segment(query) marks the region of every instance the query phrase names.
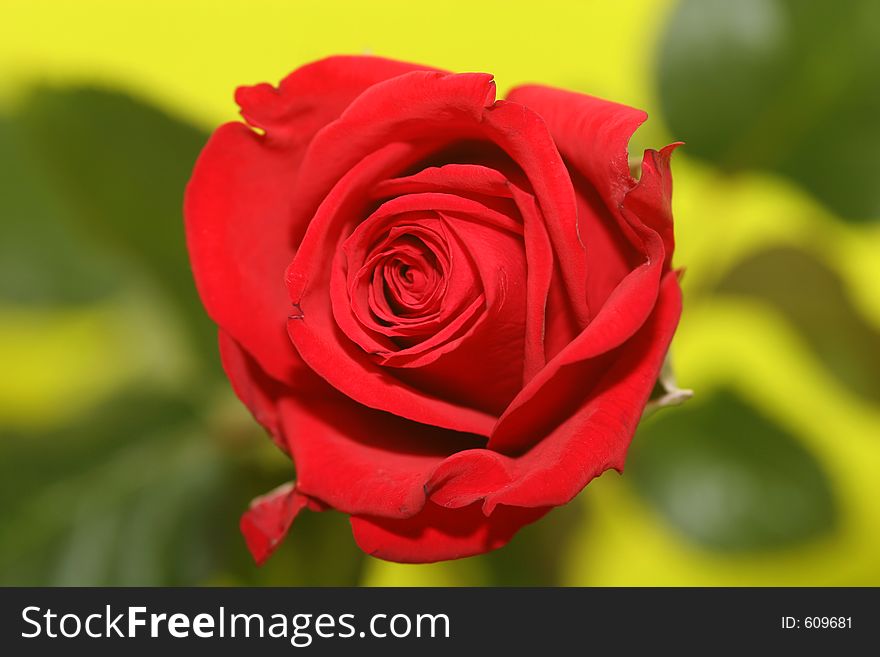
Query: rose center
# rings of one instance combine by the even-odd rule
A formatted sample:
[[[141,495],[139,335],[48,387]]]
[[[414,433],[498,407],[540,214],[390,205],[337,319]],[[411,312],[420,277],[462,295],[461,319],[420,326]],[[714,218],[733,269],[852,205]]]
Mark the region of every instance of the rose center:
[[[442,274],[435,255],[422,241],[415,237],[404,236],[391,245],[390,252],[377,269],[377,273],[381,276],[382,288],[385,300],[396,315],[403,317],[423,314],[425,301],[430,301],[435,294],[442,278]]]

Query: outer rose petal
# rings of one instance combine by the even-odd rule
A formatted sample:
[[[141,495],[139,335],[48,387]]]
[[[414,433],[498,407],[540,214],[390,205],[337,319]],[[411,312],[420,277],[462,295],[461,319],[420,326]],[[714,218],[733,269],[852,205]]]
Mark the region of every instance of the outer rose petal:
[[[289,306],[282,286],[284,268],[294,253],[285,219],[293,202],[288,193],[291,171],[295,171],[300,157],[298,152],[268,148],[265,139],[241,123],[229,123],[217,130],[201,154],[187,189],[185,204],[187,239],[196,283],[208,314],[251,354],[270,375],[282,381],[293,380],[299,360],[286,335],[284,322]]]
[[[277,89],[266,83],[236,89],[236,101],[242,106],[242,114],[248,123],[266,130],[273,140],[307,144],[318,131],[339,116],[359,94],[374,84],[417,70],[438,71],[432,67],[369,56],[334,56],[308,64],[299,68],[282,80]]]
[[[256,563],[260,566],[271,555],[283,539],[299,512],[308,505],[308,499],[297,491],[293,483],[288,483],[252,501],[250,507],[241,517],[240,528],[249,549]]]
[[[251,412],[254,417],[271,435],[276,444],[285,452],[291,451],[282,434],[277,407],[278,401],[285,391],[283,386],[263,372],[255,360],[244,351],[239,344],[222,329],[217,332],[222,365],[237,396]]]
[[[647,260],[627,275],[612,293],[588,327],[574,339],[543,369],[523,389],[501,417],[490,440],[490,446],[498,451],[515,452],[534,444],[535,437],[545,436],[548,418],[566,417],[574,410],[566,400],[571,398],[570,391],[577,390],[580,381],[590,380],[600,375],[605,364],[599,358],[626,342],[643,324],[655,305],[662,275],[669,270],[663,239],[651,226],[660,224],[667,219],[671,222],[670,193],[653,201],[643,189],[654,191],[668,182],[668,156],[675,145],[665,148],[661,160],[667,169],[646,167],[637,186],[625,196],[618,211]],[[640,210],[647,220],[645,224],[632,208]],[[644,158],[654,160],[653,151],[648,151]]]
[[[589,180],[609,208],[616,208],[634,184],[629,172],[627,145],[636,128],[646,120],[647,115],[644,111],[584,94],[536,85],[515,87],[507,96],[508,100],[523,104],[538,113],[545,121],[561,152],[575,168]]]
[[[675,142],[658,151],[650,149],[645,151],[642,163],[642,172],[638,185],[625,197],[622,211],[635,217],[658,233],[663,241],[665,256],[664,270],[670,269],[674,248],[674,238],[671,199],[672,191],[672,179],[670,167],[670,159],[673,152],[683,142]]]
[[[641,250],[637,239],[632,245],[633,236],[622,219],[618,209],[626,195],[637,183],[630,176],[627,147],[632,134],[647,117],[644,111],[583,94],[536,85],[516,87],[509,94],[509,99],[526,105],[540,114],[545,121],[570,169],[579,200],[578,228],[586,246],[588,262],[588,298],[594,314],[602,307],[611,291],[635,265],[633,249]]]
[[[459,509],[448,509],[429,502],[417,516],[402,520],[352,516],[351,521],[354,538],[360,548],[369,555],[388,560],[404,563],[426,563],[481,554],[504,546],[521,527],[539,519],[549,511],[549,507],[539,508],[523,508],[498,506],[488,518],[482,513],[479,503]]]
[[[285,271],[305,226],[290,223],[296,201],[292,191],[304,150],[316,132],[337,117],[363,91],[377,82],[424,67],[377,58],[335,57],[302,67],[283,80],[277,90],[267,84],[239,89],[236,95],[247,121],[266,130],[261,136],[242,123],[227,123],[214,133],[200,156],[187,189],[185,201],[187,240],[197,286],[209,315],[249,352],[269,375],[282,381],[292,381],[300,362],[287,334],[285,321],[290,307],[283,283]]]
[[[425,502],[424,485],[433,470],[447,457],[457,451],[480,445],[478,437],[418,424],[393,415],[360,406],[325,384],[325,389],[317,389],[311,394],[285,398],[280,405],[284,430],[289,439],[297,466],[298,490],[345,513],[403,518],[418,514]]]

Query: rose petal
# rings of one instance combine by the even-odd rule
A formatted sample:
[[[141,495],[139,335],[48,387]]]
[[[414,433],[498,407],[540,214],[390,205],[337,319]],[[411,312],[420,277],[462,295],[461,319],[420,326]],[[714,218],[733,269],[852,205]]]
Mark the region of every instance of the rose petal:
[[[429,502],[419,515],[404,520],[353,516],[351,522],[354,538],[360,548],[369,555],[391,561],[406,563],[425,563],[471,556],[503,547],[519,529],[545,515],[550,508],[522,508],[498,506],[489,517],[482,513],[479,503],[460,509],[447,509]]]
[[[196,283],[209,315],[249,352],[268,374],[281,381],[294,381],[300,362],[286,332],[285,320],[290,307],[283,285],[283,275],[309,217],[300,215],[299,221],[291,221],[298,201],[292,191],[305,146],[319,129],[338,117],[357,96],[377,82],[424,67],[377,58],[340,57],[326,59],[301,68],[286,78],[276,90],[268,85],[240,89],[237,94],[244,116],[254,125],[264,128],[267,135],[260,135],[242,123],[226,123],[214,133],[198,159],[186,191],[185,208],[187,240]]]
[[[374,189],[374,195],[379,198],[434,192],[470,196],[482,196],[506,198],[513,198],[512,184],[504,174],[497,169],[482,164],[469,164],[451,163],[440,166],[427,167],[413,174],[381,181]]]
[[[630,174],[627,147],[633,133],[647,118],[647,114],[640,110],[584,94],[537,85],[525,85],[514,88],[507,96],[508,100],[527,106],[543,118],[559,149],[570,164],[589,180],[609,208],[617,208],[635,183]]]
[[[555,255],[555,261],[566,303],[555,308],[554,313],[566,318],[570,315],[575,326],[584,327],[590,318],[586,287],[588,273],[587,254],[579,232],[576,199],[569,174],[546,123],[539,114],[524,106],[508,100],[498,102],[485,114],[483,122],[488,136],[506,151],[523,171],[540,209]]]
[[[280,406],[284,431],[289,436],[297,469],[299,490],[345,513],[403,517],[408,517],[420,512],[425,500],[424,485],[431,473],[443,459],[457,451],[482,444],[478,436],[452,432],[416,423],[353,403],[342,394],[324,384],[315,387],[312,393],[283,399]]]
[[[469,333],[448,346],[439,357],[430,351],[424,352],[427,357],[409,363],[406,369],[398,372],[398,376],[418,389],[428,390],[441,397],[484,410],[497,418],[522,386],[526,308],[526,271],[523,246],[519,238],[461,217],[443,215],[450,225],[449,233],[459,242],[462,253],[470,253],[486,297],[484,315]]]
[[[251,412],[254,417],[270,434],[275,442],[285,453],[289,453],[290,449],[282,433],[278,412],[278,401],[285,392],[285,387],[266,374],[251,356],[230,336],[222,328],[218,332],[218,341],[222,365],[237,396]]]
[[[500,504],[529,507],[556,506],[567,503],[593,478],[609,468],[622,469],[626,452],[658,375],[681,312],[681,295],[675,272],[670,272],[665,276],[656,308],[651,317],[620,353],[615,355],[612,365],[584,396],[585,401],[548,435],[521,456],[510,457],[488,449],[473,449],[454,454],[435,470],[426,487],[431,500],[445,506],[465,506],[482,499],[487,514]]]
[[[392,143],[431,140],[442,142],[444,137],[451,141],[479,135],[478,123],[484,109],[494,101],[495,87],[491,76],[486,74],[449,74],[415,71],[374,85],[358,97],[339,118],[318,132],[306,151],[303,166],[304,174],[298,179],[294,193],[299,202],[297,217],[310,218],[336,183],[364,157]]]
[[[487,435],[495,421],[494,417],[481,411],[440,399],[407,385],[376,363],[341,331],[334,318],[331,305],[330,276],[326,262],[341,250],[341,242],[363,217],[365,203],[376,180],[387,177],[389,171],[424,155],[425,147],[396,142],[365,157],[349,171],[327,196],[313,220],[287,274],[289,294],[296,311],[288,323],[288,331],[302,358],[334,387],[365,406],[385,410],[398,416],[457,431]]]
[[[452,323],[460,323],[465,317],[459,313],[483,293],[492,305],[498,295],[498,279],[503,268],[516,275],[520,240],[508,234],[519,235],[523,227],[515,220],[475,200],[444,193],[418,193],[395,198],[385,203],[359,225],[337,253],[332,268],[330,292],[334,317],[346,335],[366,351],[381,357],[381,364],[399,367],[418,366],[412,362],[416,356],[424,355],[433,360],[449,349],[439,347],[447,343]],[[425,319],[426,340],[402,350],[386,337],[395,335],[394,326],[386,327],[369,320],[367,310],[371,278],[357,277],[372,245],[380,235],[390,232],[393,237],[398,232],[419,237],[427,244],[437,243],[437,254],[444,266],[445,283],[448,287],[440,312]],[[502,268],[496,267],[497,260],[486,256],[502,249],[512,252]],[[483,244],[487,254],[475,260],[471,254],[475,244]],[[406,335],[415,337],[417,324],[408,321]],[[462,240],[457,233],[467,234],[470,240]],[[359,280],[360,286],[351,285]]]
[[[285,319],[289,312],[289,303],[283,290],[283,271],[293,254],[286,217],[294,201],[289,193],[290,179],[300,157],[299,153],[267,148],[262,138],[243,124],[230,122],[217,130],[201,154],[187,189],[185,206],[187,240],[196,283],[208,314],[254,357],[265,371],[278,380],[291,381],[301,364],[285,333]]]
[[[490,76],[482,74],[446,75],[415,72],[376,85],[359,97],[339,119],[321,131],[310,145],[296,191],[304,212],[332,195],[331,186],[374,154],[403,143],[429,139],[456,141],[483,136],[501,146],[523,169],[537,195],[552,238],[562,248],[558,262],[571,302],[569,310],[579,326],[589,318],[585,287],[585,263],[576,228],[576,206],[570,178],[546,126],[538,115],[522,106],[501,101],[493,104],[494,88]],[[466,416],[458,409],[453,415],[437,413],[439,400],[420,400],[416,391],[404,389],[357,360],[356,350],[348,348],[348,359],[342,358],[345,345],[339,345],[338,356],[324,363],[328,380],[358,401],[423,422],[485,435],[487,416]],[[318,368],[328,349],[318,349],[319,341],[333,328],[326,325],[323,337],[317,326],[307,338],[303,326],[309,322],[294,322],[288,327],[301,355],[311,352],[310,366]],[[311,268],[301,261],[301,252],[290,271],[291,295],[295,304],[308,295],[317,300],[327,291],[307,280]],[[371,379],[381,382],[381,389],[363,385],[365,368]],[[333,346],[325,341],[321,347]],[[310,231],[318,224],[312,221]]]
[[[490,439],[490,448],[511,454],[525,449],[546,432],[548,421],[567,416],[566,405],[582,396],[585,383],[593,380],[600,369],[595,360],[611,351],[629,339],[642,326],[654,307],[657,299],[662,260],[662,248],[659,237],[654,234],[660,256],[658,260],[644,264],[629,274],[612,294],[593,322],[538,373],[517,395],[496,424]]]
[[[401,194],[432,192],[442,192],[510,197],[516,202],[522,222],[527,266],[526,317],[525,321],[523,383],[531,379],[545,364],[545,314],[547,299],[554,273],[554,256],[544,221],[534,196],[508,177],[514,177],[514,172],[503,173],[495,168],[474,164],[448,164],[440,167],[429,167],[409,176],[384,181],[377,186],[374,193],[379,197]]]
[[[641,249],[642,245],[633,236],[619,209],[612,211],[606,205],[592,185],[581,173],[573,169],[571,173],[577,196],[580,231],[587,246],[590,268],[587,284],[587,292],[590,305],[595,315],[599,313],[611,294],[621,283],[626,276],[645,261],[646,257]],[[556,344],[548,345],[548,353],[554,355],[567,345],[574,336],[566,341],[557,338]],[[556,333],[550,333],[552,339]]]
[[[287,483],[268,493],[253,500],[249,508],[241,517],[240,528],[249,550],[258,566],[262,565],[274,551],[286,535],[297,515],[308,503],[308,499],[298,492],[293,483]]]
[[[669,157],[676,144],[665,148],[656,158],[653,151],[646,152],[645,161],[650,160],[636,186],[625,195],[618,210],[621,220],[629,232],[629,238],[646,260],[624,277],[605,302],[595,319],[528,383],[512,402],[496,426],[490,441],[491,448],[504,452],[515,452],[531,445],[535,436],[545,435],[548,417],[565,417],[568,412],[565,408],[571,390],[577,390],[580,382],[590,380],[600,372],[599,363],[588,363],[628,340],[643,323],[656,302],[661,277],[669,270],[669,258],[666,253],[663,239],[652,227],[671,226]]]
[[[526,105],[541,114],[571,170],[578,198],[578,227],[586,245],[589,264],[587,279],[588,300],[595,315],[603,305],[609,294],[633,267],[632,248],[626,235],[621,232],[618,208],[627,192],[636,184],[629,172],[627,145],[634,131],[648,117],[643,111],[583,94],[536,85],[515,87],[508,95],[509,99]],[[571,340],[562,339],[556,342],[564,344]],[[558,350],[551,347],[551,355]]]
[[[658,151],[651,149],[645,151],[641,167],[641,176],[638,184],[625,198],[622,211],[632,215],[658,233],[663,241],[665,258],[664,268],[667,272],[670,268],[674,250],[674,238],[671,200],[672,192],[672,178],[670,166],[671,154],[684,142],[675,142]]]
[[[439,69],[373,56],[332,56],[298,68],[281,81],[277,88],[265,83],[236,89],[236,101],[242,108],[241,113],[249,124],[265,130],[271,142],[279,142],[307,144],[316,132],[338,117],[360,93],[377,83],[417,70],[434,71]]]
[[[495,87],[490,75],[473,73],[453,75],[415,72],[378,84],[358,98],[338,120],[321,131],[310,145],[303,168],[310,175],[299,178],[296,192],[304,214],[311,214],[339,178],[367,153],[377,150],[392,141],[424,139],[428,136],[451,141],[482,138],[497,144],[522,168],[535,194],[559,259],[559,268],[578,324],[583,327],[589,318],[586,297],[586,255],[577,232],[577,211],[574,193],[568,173],[547,127],[540,116],[522,105],[503,101],[494,102]]]

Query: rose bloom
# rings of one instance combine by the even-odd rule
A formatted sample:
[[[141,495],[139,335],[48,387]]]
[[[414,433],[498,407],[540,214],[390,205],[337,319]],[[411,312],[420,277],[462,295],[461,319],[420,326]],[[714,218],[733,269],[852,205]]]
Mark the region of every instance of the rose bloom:
[[[629,443],[651,394],[680,315],[680,288],[671,264],[673,245],[669,159],[675,145],[645,152],[638,181],[630,173],[627,144],[646,113],[586,95],[539,86],[519,86],[499,101],[491,74],[457,74],[375,57],[332,57],[297,69],[276,87],[265,84],[239,88],[235,96],[245,120],[218,127],[198,159],[185,199],[187,241],[197,285],[207,311],[219,327],[220,356],[236,393],[296,465],[296,481],[253,501],[240,526],[258,563],[272,553],[301,509],[335,509],[349,515],[355,541],[369,555],[400,562],[427,562],[479,554],[503,546],[520,528],[572,499],[590,480],[610,468],[622,470]]]

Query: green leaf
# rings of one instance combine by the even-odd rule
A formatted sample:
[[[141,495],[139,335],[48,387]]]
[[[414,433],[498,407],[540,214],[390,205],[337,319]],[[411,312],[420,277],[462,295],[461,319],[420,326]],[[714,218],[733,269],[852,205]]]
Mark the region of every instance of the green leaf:
[[[718,285],[717,293],[743,295],[764,300],[787,318],[806,340],[815,354],[838,380],[854,392],[875,403],[880,403],[880,332],[863,317],[850,298],[842,280],[815,255],[789,247],[776,247],[751,255],[732,269]]]
[[[683,0],[673,14],[660,43],[658,62],[659,91],[663,112],[674,136],[687,142],[689,152],[730,170],[759,169],[780,173],[800,183],[841,216],[855,220],[880,218],[880,190],[874,179],[876,153],[880,150],[880,5],[872,0],[802,2],[798,0]]]
[[[76,423],[43,433],[6,433],[0,446],[0,496],[4,525],[0,532],[0,583],[33,585],[72,584],[92,585],[129,583],[156,584],[181,582],[175,561],[164,562],[162,570],[153,563],[137,569],[127,567],[132,559],[142,559],[143,553],[125,549],[126,535],[139,530],[150,558],[158,558],[160,545],[173,545],[180,537],[163,529],[163,524],[176,517],[197,524],[199,513],[192,508],[212,499],[205,487],[217,481],[218,461],[208,441],[187,439],[184,428],[193,424],[198,413],[189,402],[155,392],[127,393],[102,405]],[[161,516],[151,515],[144,509],[144,500],[170,498]],[[125,576],[138,571],[137,583]]]
[[[302,513],[289,537],[264,568],[255,567],[238,529],[238,520],[251,498],[294,476],[290,461],[257,432],[249,415],[199,411],[195,403],[152,390],[125,393],[98,407],[77,422],[46,432],[5,432],[0,441],[0,557],[0,585],[96,585],[165,586],[212,584],[270,585],[354,585],[359,579],[363,556],[353,541],[347,518],[340,513]]]
[[[122,93],[88,88],[52,89],[36,89],[22,107],[18,117],[29,148],[50,175],[52,184],[85,234],[97,242],[109,246],[123,261],[137,265],[153,280],[157,281],[187,323],[194,346],[217,371],[215,328],[205,314],[195,290],[185,244],[182,211],[184,189],[197,156],[207,137],[202,131]]]
[[[237,401],[217,405],[215,382],[198,379],[176,387],[173,395],[153,389],[122,393],[72,423],[51,430],[3,431],[0,449],[0,585],[34,585],[325,584],[352,585],[358,581],[363,557],[352,539],[347,517],[333,513],[303,513],[289,538],[264,569],[254,566],[238,529],[239,516],[252,498],[295,476],[290,461],[271,445]],[[123,94],[93,89],[37,89],[14,116],[0,122],[0,207],[4,212],[0,233],[0,300],[80,303],[112,293],[167,319],[172,330],[182,323],[211,374],[220,374],[215,328],[206,316],[195,290],[185,246],[182,212],[183,190],[206,134]]]
[[[0,231],[0,301],[18,305],[50,305],[88,303],[105,297],[115,289],[118,277],[109,258],[72,229],[72,220],[68,206],[53,187],[45,172],[34,159],[20,125],[8,117],[0,116]]]
[[[756,411],[731,392],[719,391],[707,400],[698,397],[677,411],[654,416],[641,427],[631,450],[624,479],[633,484],[640,495],[674,527],[690,540],[709,549],[727,552],[759,551],[789,547],[822,536],[833,530],[836,520],[836,504],[831,486],[819,463],[795,438]]]

